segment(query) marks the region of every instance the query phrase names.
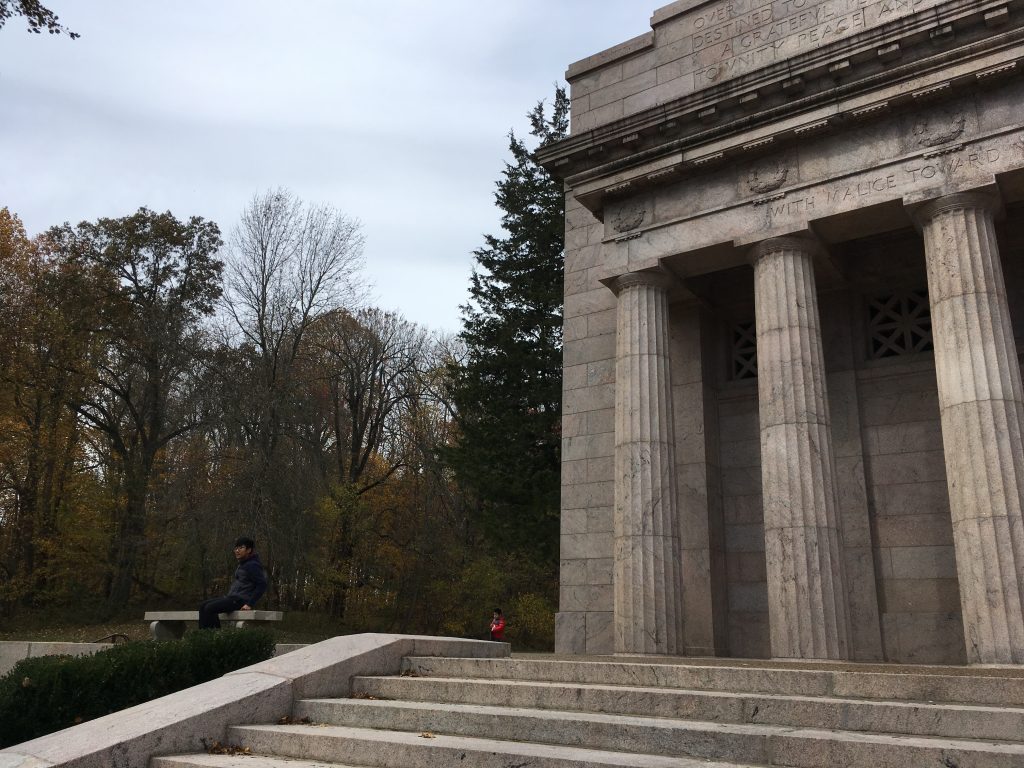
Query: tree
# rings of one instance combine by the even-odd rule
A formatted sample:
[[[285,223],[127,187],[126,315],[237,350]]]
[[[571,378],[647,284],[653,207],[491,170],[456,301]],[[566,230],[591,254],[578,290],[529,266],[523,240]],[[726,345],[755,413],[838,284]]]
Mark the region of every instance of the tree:
[[[235,397],[227,412],[235,418],[247,448],[249,486],[239,504],[247,510],[269,556],[273,546],[282,548],[292,540],[291,557],[301,558],[308,545],[295,537],[311,529],[297,524],[300,514],[310,511],[302,488],[317,491],[298,470],[309,457],[302,455],[308,426],[306,408],[317,374],[302,359],[311,327],[321,318],[333,312],[354,310],[366,293],[362,276],[364,240],[360,223],[328,205],[307,204],[283,188],[255,195],[246,207],[230,239],[226,268],[224,307],[230,321],[230,344],[234,349],[231,373],[235,380],[225,382]]]
[[[358,222],[325,205],[307,205],[287,191],[280,189],[254,196],[232,234],[227,262],[225,306],[242,344],[253,351],[258,378],[254,395],[261,406],[250,429],[269,463],[280,435],[281,409],[291,398],[292,376],[306,333],[313,322],[325,313],[341,308],[353,308],[364,296],[359,274],[363,264],[363,239]]]
[[[0,208],[0,409],[0,485],[9,495],[10,505],[0,515],[9,523],[5,527],[14,544],[0,545],[0,558],[8,578],[8,598],[16,593],[26,602],[32,601],[45,581],[46,549],[56,532],[58,510],[65,496],[70,471],[79,455],[79,426],[66,405],[83,387],[86,379],[78,372],[86,355],[70,317],[84,318],[91,310],[80,301],[77,272],[50,259],[39,242],[28,239],[18,218]]]
[[[507,163],[494,198],[502,212],[503,236],[485,236],[485,246],[474,252],[476,263],[471,279],[471,301],[462,307],[463,329],[460,335],[467,348],[466,358],[454,367],[453,396],[462,437],[450,455],[459,479],[479,495],[481,518],[490,537],[506,548],[525,549],[542,559],[553,560],[557,555],[560,438],[562,290],[564,235],[564,202],[562,188],[535,161],[524,143],[510,132],[511,163]],[[557,88],[550,117],[541,101],[529,114],[531,133],[543,146],[567,135],[569,102],[565,90]]]
[[[344,616],[359,532],[377,528],[363,501],[364,494],[388,482],[396,472],[409,466],[407,409],[418,397],[427,349],[426,333],[397,314],[370,307],[353,313],[338,311],[324,316],[316,325],[313,336],[326,389],[335,467],[330,502],[323,507],[331,519],[326,562],[332,584],[325,599],[333,615]]]
[[[108,450],[107,470],[119,497],[110,562],[113,567],[107,605],[113,610],[124,606],[129,598],[139,555],[145,543],[148,497],[159,453],[172,441],[198,426],[203,419],[194,402],[204,395],[198,368],[205,347],[201,320],[212,312],[220,291],[221,262],[214,257],[222,243],[217,225],[194,216],[184,223],[170,214],[142,209],[127,217],[53,228],[44,236],[56,254],[89,273],[88,300],[99,314],[94,329],[100,352],[89,372],[94,376],[88,388],[70,404],[84,423],[104,436]]]
[[[80,35],[69,30],[59,23],[58,16],[45,7],[37,0],[0,0],[0,29],[4,26],[6,21],[14,16],[24,16],[28,26],[28,32],[38,34],[45,30],[50,34],[67,34],[70,39],[77,39]]]
[[[369,307],[354,313],[336,312],[324,317],[316,335],[329,395],[337,466],[336,481],[356,487],[360,494],[384,481],[404,464],[400,443],[401,422],[396,418],[397,409],[417,396],[426,348],[426,334],[414,324],[393,313]],[[369,473],[373,457],[378,457],[378,473]]]

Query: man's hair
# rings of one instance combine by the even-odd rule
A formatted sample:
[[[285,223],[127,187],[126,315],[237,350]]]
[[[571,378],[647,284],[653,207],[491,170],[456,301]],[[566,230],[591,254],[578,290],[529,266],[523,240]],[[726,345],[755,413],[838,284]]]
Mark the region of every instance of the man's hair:
[[[493,613],[502,614],[502,612],[501,608],[497,607],[496,606],[493,610]]]
[[[239,536],[235,541],[234,547],[244,547],[250,549],[255,549],[255,544],[253,539],[245,536]]]

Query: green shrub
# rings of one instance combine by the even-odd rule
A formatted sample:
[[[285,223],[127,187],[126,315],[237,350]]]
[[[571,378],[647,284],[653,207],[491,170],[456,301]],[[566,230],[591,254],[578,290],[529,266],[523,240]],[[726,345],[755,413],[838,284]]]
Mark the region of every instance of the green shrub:
[[[517,650],[546,651],[550,652],[554,646],[554,607],[541,595],[534,593],[527,593],[515,597],[505,611],[507,623],[505,637]]]
[[[216,678],[228,672],[270,658],[275,650],[273,636],[265,630],[249,629],[240,631],[226,630],[218,632],[200,631],[189,633],[182,640],[158,642],[132,642],[83,657],[55,656],[24,659],[0,680],[0,748],[19,743]]]

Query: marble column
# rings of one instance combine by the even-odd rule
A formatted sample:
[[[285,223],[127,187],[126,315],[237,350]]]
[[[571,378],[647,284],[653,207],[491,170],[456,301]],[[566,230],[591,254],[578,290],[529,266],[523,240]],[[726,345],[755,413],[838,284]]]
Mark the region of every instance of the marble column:
[[[838,520],[835,473],[818,306],[812,259],[818,243],[808,239],[787,237],[766,240],[754,247],[755,291],[763,499],[771,650],[775,658],[848,659],[849,623],[845,587],[842,540]]]
[[[1024,622],[1022,618],[1022,584],[1024,580],[1024,526],[1021,519],[1024,502],[1024,405],[1019,367],[993,222],[998,199],[976,191],[951,195],[928,202],[914,213],[924,235],[941,422],[967,654],[969,663],[1024,663]]]
[[[682,632],[680,545],[675,479],[675,454],[669,361],[668,275],[656,272],[640,272],[621,275],[611,286],[617,295],[615,442],[614,574],[614,647],[616,653],[675,654],[681,652]]]

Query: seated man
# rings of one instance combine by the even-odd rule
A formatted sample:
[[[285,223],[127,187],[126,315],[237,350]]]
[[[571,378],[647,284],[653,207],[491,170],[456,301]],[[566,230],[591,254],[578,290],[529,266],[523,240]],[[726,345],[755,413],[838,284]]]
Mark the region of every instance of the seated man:
[[[258,555],[254,550],[254,541],[250,538],[242,536],[235,541],[234,555],[238,563],[231,586],[227,595],[206,600],[199,606],[199,627],[205,629],[220,629],[219,613],[228,613],[239,610],[250,610],[266,590],[267,584],[266,576]]]

